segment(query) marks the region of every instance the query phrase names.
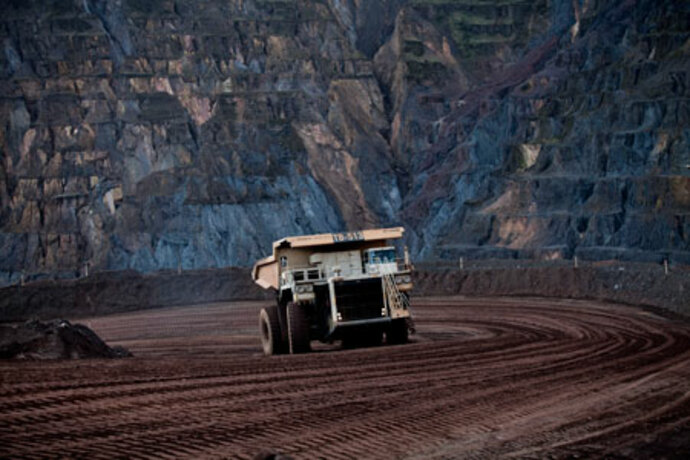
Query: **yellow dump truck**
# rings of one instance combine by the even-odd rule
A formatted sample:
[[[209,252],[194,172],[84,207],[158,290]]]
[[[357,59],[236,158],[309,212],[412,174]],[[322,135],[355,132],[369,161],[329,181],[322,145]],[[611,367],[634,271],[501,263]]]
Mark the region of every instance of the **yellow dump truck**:
[[[253,280],[262,287],[276,291],[277,303],[261,310],[259,320],[261,338],[265,355],[309,352],[312,339],[327,342],[342,340],[344,346],[374,345],[382,343],[385,334],[387,344],[397,344],[407,342],[412,323],[408,293],[412,289],[411,266],[406,249],[404,259],[398,259],[392,241],[402,239],[404,228],[398,227],[349,232],[287,237],[273,243],[273,254],[256,262],[252,272]]]

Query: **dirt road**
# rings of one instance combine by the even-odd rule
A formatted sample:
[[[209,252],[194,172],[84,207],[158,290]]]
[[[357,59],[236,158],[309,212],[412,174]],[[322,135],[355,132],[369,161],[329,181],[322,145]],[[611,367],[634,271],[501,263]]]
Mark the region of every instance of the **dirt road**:
[[[404,458],[569,457],[575,455],[686,458],[690,455],[690,325],[630,307],[557,300],[428,298],[415,300],[418,333],[408,345],[344,351],[337,346],[319,346],[314,354],[268,358],[261,357],[256,325],[261,302],[203,305],[140,312],[83,320],[112,345],[127,346],[137,357],[120,361],[0,362],[0,457],[204,457],[249,458],[270,447],[297,458]]]

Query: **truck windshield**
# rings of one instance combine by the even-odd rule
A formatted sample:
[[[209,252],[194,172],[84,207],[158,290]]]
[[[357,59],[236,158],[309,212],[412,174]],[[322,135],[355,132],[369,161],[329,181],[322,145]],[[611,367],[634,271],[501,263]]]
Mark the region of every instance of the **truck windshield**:
[[[381,250],[374,250],[369,252],[370,263],[390,263],[395,262],[395,249],[383,249]]]

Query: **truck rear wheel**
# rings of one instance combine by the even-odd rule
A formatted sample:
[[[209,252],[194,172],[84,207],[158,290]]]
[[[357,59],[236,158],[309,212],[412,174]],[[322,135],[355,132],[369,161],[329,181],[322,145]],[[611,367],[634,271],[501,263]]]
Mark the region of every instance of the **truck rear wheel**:
[[[300,305],[290,301],[287,305],[287,315],[288,333],[289,349],[291,354],[303,353],[310,351],[309,325],[305,310]]]
[[[403,344],[408,342],[408,327],[407,323],[405,319],[395,319],[391,324],[386,334],[386,343],[390,345],[395,344]]]
[[[285,353],[285,344],[282,339],[282,338],[277,308],[275,305],[266,307],[261,310],[259,320],[259,326],[264,354],[268,356],[273,355],[281,354]]]

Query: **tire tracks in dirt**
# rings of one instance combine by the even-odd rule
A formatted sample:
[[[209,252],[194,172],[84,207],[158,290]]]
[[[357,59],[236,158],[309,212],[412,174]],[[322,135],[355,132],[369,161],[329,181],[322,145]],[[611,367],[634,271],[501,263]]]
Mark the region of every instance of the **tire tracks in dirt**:
[[[338,345],[317,345],[313,354],[264,358],[253,327],[263,302],[249,302],[183,307],[89,319],[89,325],[111,344],[129,346],[136,358],[114,361],[0,362],[0,456],[17,458],[70,457],[217,457],[250,458],[265,448],[273,448],[297,458],[430,458],[506,456],[533,457],[632,453],[642,443],[648,452],[666,454],[690,447],[674,434],[690,428],[690,326],[629,307],[576,301],[521,298],[509,299],[418,298],[414,304],[418,333],[410,345],[341,351]],[[665,451],[669,436],[673,436],[673,451]]]

